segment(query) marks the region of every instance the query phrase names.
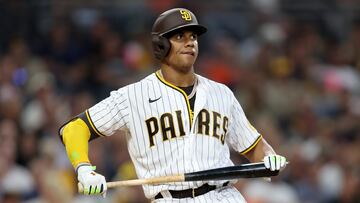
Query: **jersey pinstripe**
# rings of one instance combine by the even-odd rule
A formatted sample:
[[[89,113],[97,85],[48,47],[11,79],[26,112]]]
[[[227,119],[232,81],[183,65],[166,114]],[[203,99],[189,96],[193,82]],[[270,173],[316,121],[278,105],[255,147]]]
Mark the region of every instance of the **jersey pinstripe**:
[[[247,152],[261,139],[261,135],[255,130],[248,121],[241,106],[229,88],[224,85],[210,80],[197,74],[196,99],[193,113],[192,111],[186,93],[166,81],[156,72],[136,83],[131,84],[111,92],[110,96],[92,107],[85,111],[90,124],[90,128],[100,136],[110,136],[119,130],[127,131],[128,150],[139,178],[148,178],[189,172],[233,165],[230,159],[229,146],[241,153]],[[176,183],[158,185],[144,185],[143,189],[147,198],[151,198],[161,191],[166,190],[181,190],[201,186],[203,181],[196,182]],[[210,181],[209,184],[216,185],[222,184],[222,181]]]

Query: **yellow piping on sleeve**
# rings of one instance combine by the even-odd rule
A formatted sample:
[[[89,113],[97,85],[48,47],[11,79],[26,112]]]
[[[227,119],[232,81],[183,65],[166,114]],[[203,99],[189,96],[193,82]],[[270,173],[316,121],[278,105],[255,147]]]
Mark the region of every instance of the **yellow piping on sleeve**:
[[[92,128],[98,136],[105,136],[97,130],[90,117],[88,109],[87,111],[86,109],[85,113],[89,123],[90,123],[90,124]]]
[[[252,145],[240,153],[243,155],[244,155],[253,149],[258,143],[262,138],[261,134]]]
[[[69,160],[75,169],[79,163],[90,163],[88,156],[88,144],[90,137],[90,131],[86,124],[83,120],[78,118],[70,122],[66,125],[65,125],[63,130],[62,133],[63,140]]]

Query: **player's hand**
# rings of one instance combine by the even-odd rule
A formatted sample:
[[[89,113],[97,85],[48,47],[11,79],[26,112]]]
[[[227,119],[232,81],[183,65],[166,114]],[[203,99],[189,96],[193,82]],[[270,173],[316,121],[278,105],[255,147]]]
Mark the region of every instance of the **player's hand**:
[[[83,194],[88,195],[98,195],[102,194],[105,199],[107,188],[106,180],[104,176],[95,172],[96,168],[95,166],[85,165],[78,167],[78,180],[83,187]]]
[[[280,155],[274,154],[270,155],[265,156],[263,160],[266,168],[272,170],[270,171],[275,171],[284,169],[287,163],[286,158]]]

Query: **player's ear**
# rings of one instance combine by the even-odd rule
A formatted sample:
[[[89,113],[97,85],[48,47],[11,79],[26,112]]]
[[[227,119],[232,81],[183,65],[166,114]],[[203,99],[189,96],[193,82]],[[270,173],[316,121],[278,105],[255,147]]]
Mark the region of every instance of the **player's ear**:
[[[170,50],[171,46],[171,44],[168,39],[162,36],[156,34],[152,34],[152,41],[153,51],[156,58],[161,61],[163,59],[167,56]]]

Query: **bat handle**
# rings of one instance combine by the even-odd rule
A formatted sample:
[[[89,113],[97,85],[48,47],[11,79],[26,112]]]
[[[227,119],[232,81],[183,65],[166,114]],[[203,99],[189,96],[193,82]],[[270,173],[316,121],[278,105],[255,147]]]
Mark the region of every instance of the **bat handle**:
[[[78,187],[78,192],[79,194],[83,194],[84,192],[84,187],[79,181],[77,185]],[[115,184],[110,182],[107,183],[107,188],[113,188]]]
[[[77,185],[78,187],[78,193],[83,193],[84,192],[84,188],[82,184],[81,184],[79,181]]]

